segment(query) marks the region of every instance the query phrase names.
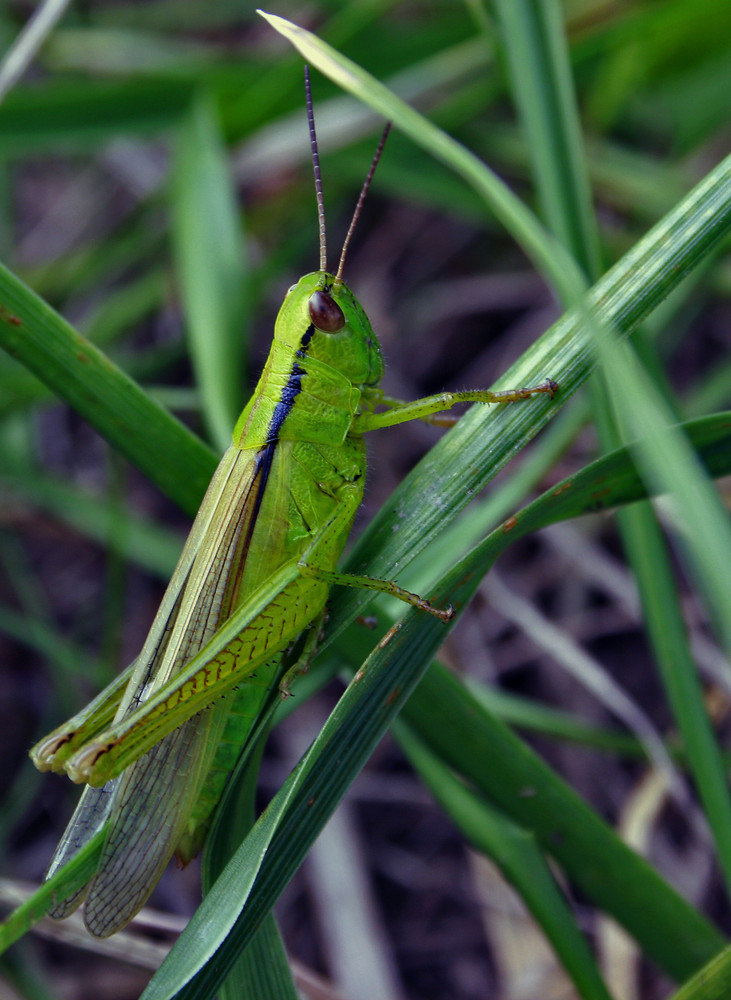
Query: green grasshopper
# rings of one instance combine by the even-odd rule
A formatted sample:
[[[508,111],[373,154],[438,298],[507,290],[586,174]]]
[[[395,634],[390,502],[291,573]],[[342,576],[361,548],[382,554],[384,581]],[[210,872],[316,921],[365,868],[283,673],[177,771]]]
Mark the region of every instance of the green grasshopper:
[[[140,655],[127,671],[76,717],[41,741],[30,754],[39,769],[63,772],[87,786],[49,867],[49,878],[107,822],[107,835],[96,874],[82,891],[58,904],[51,915],[66,917],[86,893],[85,920],[92,935],[107,936],[122,928],[144,904],[174,852],[185,861],[197,852],[215,801],[237,756],[236,724],[253,689],[270,690],[279,678],[285,653],[307,632],[299,657],[282,682],[282,692],[313,655],[332,584],[383,591],[446,621],[453,615],[390,581],[339,573],[336,566],[363,495],[365,472],[364,432],[416,419],[435,420],[434,415],[460,402],[506,403],[555,392],[555,381],[510,392],[475,391],[440,394],[405,403],[386,398],[378,387],[385,370],[380,347],[362,307],[342,279],[347,248],[388,133],[386,126],[361,192],[335,275],[327,270],[323,199],[308,73],[306,69],[307,104],[320,226],[320,269],[301,278],[288,292],[276,321],[270,353],[255,392],[235,426],[232,443],[217,468]]]

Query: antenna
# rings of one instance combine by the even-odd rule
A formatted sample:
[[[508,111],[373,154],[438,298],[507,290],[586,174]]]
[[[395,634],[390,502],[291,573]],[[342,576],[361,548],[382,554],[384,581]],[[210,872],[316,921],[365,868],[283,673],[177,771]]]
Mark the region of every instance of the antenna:
[[[305,63],[304,70],[307,114],[309,127],[312,158],[318,213],[320,258],[320,271],[327,271],[326,227],[324,203],[317,138],[315,128],[313,107],[310,83],[309,68]]]
[[[366,177],[358,199],[350,225],[345,238],[335,279],[335,285],[339,285],[342,281],[342,277],[347,251],[364,202],[391,127],[390,121],[385,126],[368,173]]]

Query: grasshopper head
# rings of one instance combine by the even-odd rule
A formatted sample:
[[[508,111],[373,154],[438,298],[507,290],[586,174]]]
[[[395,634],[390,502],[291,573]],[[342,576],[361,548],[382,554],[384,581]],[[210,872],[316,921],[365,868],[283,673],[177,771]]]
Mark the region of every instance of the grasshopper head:
[[[275,338],[284,341],[307,357],[321,361],[336,369],[356,385],[377,386],[383,377],[384,365],[380,347],[364,310],[347,285],[328,272],[318,271],[303,276],[288,292],[278,316],[275,331]]]

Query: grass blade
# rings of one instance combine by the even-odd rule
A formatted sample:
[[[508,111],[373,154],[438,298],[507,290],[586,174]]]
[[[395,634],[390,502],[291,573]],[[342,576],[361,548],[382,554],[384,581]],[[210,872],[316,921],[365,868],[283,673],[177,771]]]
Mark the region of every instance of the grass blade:
[[[242,329],[245,323],[247,278],[243,261],[242,242],[237,223],[238,206],[225,159],[225,150],[214,106],[208,98],[201,95],[195,100],[178,133],[171,195],[174,219],[173,236],[192,354],[209,434],[219,452],[225,450],[231,440],[231,431],[241,409],[242,388],[244,384]]]

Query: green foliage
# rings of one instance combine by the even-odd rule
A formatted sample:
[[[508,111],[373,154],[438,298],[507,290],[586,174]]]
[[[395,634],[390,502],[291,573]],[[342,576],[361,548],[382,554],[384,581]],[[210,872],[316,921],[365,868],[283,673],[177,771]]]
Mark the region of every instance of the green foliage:
[[[672,362],[691,338],[697,315],[728,293],[727,235],[731,226],[731,160],[712,166],[728,118],[718,68],[727,67],[731,25],[712,0],[595,9],[588,0],[560,6],[553,1],[400,5],[384,2],[319,5],[316,37],[275,24],[328,79],[313,74],[332,256],[385,115],[396,125],[361,225],[377,248],[345,275],[355,289],[373,279],[393,295],[385,311],[376,299],[370,316],[405,339],[405,357],[424,354],[438,369],[452,322],[470,350],[476,342],[457,278],[525,267],[516,242],[567,310],[515,360],[497,388],[555,378],[561,387],[556,399],[512,408],[474,408],[386,497],[347,558],[348,570],[393,579],[462,613],[496,558],[529,532],[620,506],[621,543],[638,585],[648,644],[669,711],[661,721],[643,704],[666,745],[668,783],[689,772],[729,891],[731,823],[726,767],[682,614],[692,594],[724,652],[730,653],[729,520],[712,479],[730,473],[729,413],[707,413],[729,405],[729,383],[708,366],[671,385]],[[0,316],[0,511],[32,554],[0,533],[0,629],[49,656],[52,676],[67,679],[85,667],[74,643],[92,636],[113,653],[120,623],[74,605],[70,635],[53,618],[33,563],[47,523],[66,524],[109,549],[108,581],[121,558],[164,577],[176,545],[168,529],[135,509],[112,473],[104,490],[90,491],[73,461],[50,463],[36,436],[39,423],[62,420],[56,397],[85,418],[111,446],[188,514],[194,513],[215,463],[214,451],[185,424],[204,429],[217,452],[244,396],[242,357],[258,368],[278,302],[291,282],[318,263],[300,59],[247,5],[160,2],[69,11],[46,40],[34,66],[0,103],[2,178]],[[529,702],[503,703],[434,660],[448,631],[443,624],[379,600],[376,637],[353,622],[373,599],[367,592],[336,591],[320,658],[280,715],[297,710],[314,690],[345,668],[356,675],[317,739],[252,828],[252,765],[230,788],[207,863],[209,894],[145,996],[285,996],[286,960],[269,913],[327,819],[388,728],[467,841],[494,859],[541,925],[582,998],[614,996],[550,867],[555,862],[588,902],[623,925],[641,952],[682,986],[676,1000],[723,997],[730,962],[712,914],[681,897],[668,876],[623,843],[617,831],[504,721],[637,760],[653,742]],[[24,766],[6,778],[5,844],[42,780]],[[487,501],[462,509],[561,408],[525,462]],[[571,474],[548,472],[588,422],[597,426],[604,456],[588,465],[585,451],[569,456]],[[68,683],[58,679],[51,707],[26,744],[70,712]],[[181,341],[168,338],[169,326],[188,328],[195,390],[181,392]],[[46,184],[68,189],[52,212],[32,202],[34,163]],[[0,931],[7,945],[48,907],[44,895]],[[428,326],[442,285],[456,318]],[[259,954],[271,956],[271,977],[246,984]],[[374,483],[382,456],[391,430],[375,437]],[[400,211],[388,235],[396,250],[379,249],[378,232]],[[546,474],[554,485],[530,503],[530,494]],[[233,185],[247,206],[245,240]],[[32,504],[40,532],[16,512]],[[5,13],[1,25],[6,39],[19,29]],[[605,384],[584,395],[597,370]],[[183,423],[163,403],[182,409]]]

